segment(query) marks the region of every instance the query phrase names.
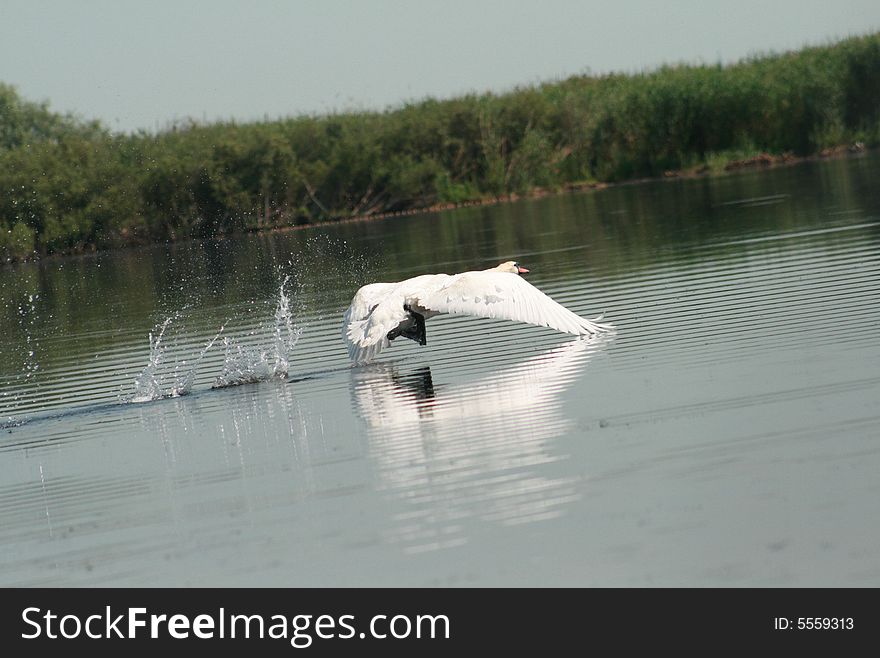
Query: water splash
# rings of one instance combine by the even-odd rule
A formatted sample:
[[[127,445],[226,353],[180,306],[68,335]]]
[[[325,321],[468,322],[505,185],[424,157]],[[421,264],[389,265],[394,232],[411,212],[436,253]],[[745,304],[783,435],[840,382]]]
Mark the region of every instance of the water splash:
[[[274,373],[276,377],[286,377],[289,369],[289,354],[293,349],[301,336],[302,330],[295,323],[290,308],[290,299],[284,290],[291,277],[286,276],[280,286],[278,299],[275,313],[274,336],[275,360]]]
[[[221,373],[215,378],[213,387],[218,388],[287,377],[289,367],[289,356],[303,331],[295,322],[287,289],[291,277],[287,276],[280,283],[275,305],[274,318],[249,334],[262,340],[257,346],[246,344],[228,336],[223,336],[224,356]],[[214,337],[209,340],[193,360],[175,360],[173,369],[166,365],[166,339],[171,327],[182,315],[178,312],[156,325],[149,335],[150,350],[148,363],[134,380],[134,390],[127,396],[121,398],[123,402],[136,403],[186,395],[192,391],[199,367],[207,354],[223,334],[230,321],[226,320]]]
[[[179,376],[179,368],[175,368],[175,384],[171,390],[171,397],[177,397],[187,395],[191,390],[195,380],[195,376],[199,366],[204,357],[223,332],[228,320],[221,327],[216,335],[207,343],[196,358],[185,371],[183,377]],[[180,365],[186,366],[187,362],[183,360]]]
[[[166,377],[161,367],[165,360],[166,346],[164,340],[167,328],[180,316],[177,314],[167,318],[149,334],[150,352],[148,364],[134,380],[134,392],[123,401],[136,403],[186,395],[191,391],[198,368],[207,353],[223,333],[226,323],[222,325],[216,335],[208,341],[193,361],[182,360],[175,364],[173,375],[173,384],[166,387],[165,383]]]
[[[253,346],[244,346],[232,338],[224,337],[225,358],[222,371],[215,381],[213,387],[219,388],[276,379],[286,378],[289,370],[289,354],[294,348],[302,333],[302,328],[297,326],[293,317],[290,306],[290,298],[285,289],[291,277],[286,276],[279,287],[273,323],[271,329],[273,339],[271,345]]]
[[[39,385],[38,373],[41,368],[37,359],[39,348],[39,344],[36,337],[37,309],[39,294],[31,293],[23,295],[21,301],[15,305],[17,318],[21,333],[24,337],[24,354],[21,360],[22,367],[20,373],[12,378],[9,383],[13,385],[15,392],[3,391],[0,395],[0,408],[3,408],[4,417],[0,418],[0,428],[5,429],[18,426],[26,423],[27,419],[14,415],[22,404],[22,398],[26,396],[27,389],[37,389]]]
[[[155,400],[163,397],[162,390],[162,376],[157,372],[164,359],[164,347],[162,342],[164,335],[175,316],[171,316],[155,327],[154,331],[159,330],[156,336],[153,332],[149,333],[150,352],[148,364],[134,380],[134,391],[127,400],[136,403]]]
[[[33,335],[33,328],[36,316],[36,303],[39,298],[39,295],[29,293],[27,301],[19,305],[19,319],[20,325],[24,331],[26,339],[25,342],[26,355],[23,369],[25,381],[28,382],[36,375],[40,367],[36,357],[36,352],[38,345]]]

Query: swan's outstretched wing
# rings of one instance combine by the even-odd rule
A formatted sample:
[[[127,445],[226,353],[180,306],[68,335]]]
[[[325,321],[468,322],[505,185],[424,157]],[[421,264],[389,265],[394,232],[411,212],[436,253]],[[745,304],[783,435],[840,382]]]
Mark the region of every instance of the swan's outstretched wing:
[[[418,304],[424,308],[440,313],[460,314],[518,321],[551,328],[576,335],[591,335],[613,329],[612,325],[582,318],[561,305],[516,274],[491,271],[465,272],[418,298]]]
[[[358,290],[343,317],[342,335],[346,343],[350,359],[356,363],[364,363],[371,360],[383,349],[391,345],[386,335],[408,316],[403,308],[404,298],[398,294],[399,284],[393,283],[377,283],[364,286]]]

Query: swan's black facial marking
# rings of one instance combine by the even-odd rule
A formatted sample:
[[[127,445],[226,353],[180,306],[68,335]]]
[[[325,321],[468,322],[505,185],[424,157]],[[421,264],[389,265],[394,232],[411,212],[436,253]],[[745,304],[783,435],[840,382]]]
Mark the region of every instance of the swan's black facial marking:
[[[526,268],[521,266],[518,262],[514,262],[513,265],[516,270],[517,274],[521,276],[522,275],[529,272],[530,270]]]

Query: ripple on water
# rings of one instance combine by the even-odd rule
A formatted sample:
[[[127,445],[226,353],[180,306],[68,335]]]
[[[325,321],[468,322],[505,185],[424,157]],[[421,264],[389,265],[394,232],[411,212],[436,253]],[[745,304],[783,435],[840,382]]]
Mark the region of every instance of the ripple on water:
[[[287,278],[272,267],[275,256],[314,248],[299,233],[241,239],[227,262],[215,262],[198,276],[176,270],[163,251],[107,255],[128,290],[102,279],[88,295],[107,307],[77,307],[76,282],[42,271],[50,290],[36,289],[28,269],[0,272],[0,291],[8,311],[36,293],[33,312],[4,316],[0,361],[4,369],[0,414],[0,540],[5,548],[0,583],[7,585],[269,584],[273,585],[432,584],[865,584],[854,575],[879,571],[878,536],[863,520],[877,517],[880,416],[880,245],[872,170],[865,162],[724,179],[608,190],[456,214],[328,228],[317,257]],[[607,340],[578,340],[541,328],[454,316],[430,320],[427,347],[397,341],[378,364],[351,368],[338,332],[342,312],[359,283],[490,264],[510,255],[528,261],[534,284],[587,318],[603,312],[619,331]],[[188,281],[200,303],[181,293],[178,305],[140,282]],[[191,265],[198,260],[200,245],[180,245]]]

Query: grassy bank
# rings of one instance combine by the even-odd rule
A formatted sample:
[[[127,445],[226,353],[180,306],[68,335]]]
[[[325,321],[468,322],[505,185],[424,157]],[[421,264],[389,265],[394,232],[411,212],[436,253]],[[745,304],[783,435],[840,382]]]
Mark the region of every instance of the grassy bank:
[[[0,85],[0,256],[5,260],[46,253],[218,235],[456,203],[589,182],[608,182],[663,175],[666,171],[714,167],[758,153],[808,155],[836,145],[860,142],[870,146],[880,144],[880,33],[790,53],[751,58],[731,66],[676,66],[636,75],[582,76],[499,94],[473,95],[445,101],[427,100],[384,112],[338,114],[247,124],[181,125],[157,134],[114,135],[96,123],[53,114],[45,105],[24,102],[11,87]]]

